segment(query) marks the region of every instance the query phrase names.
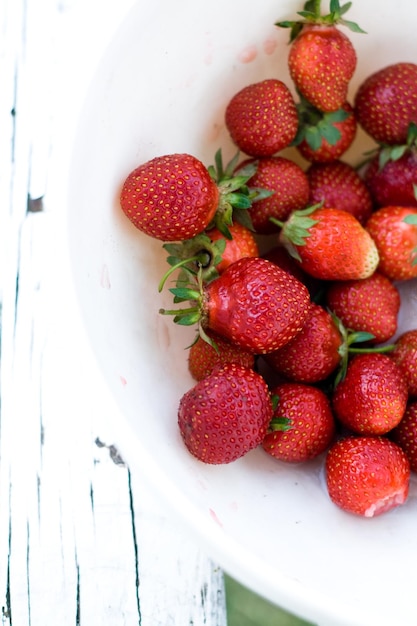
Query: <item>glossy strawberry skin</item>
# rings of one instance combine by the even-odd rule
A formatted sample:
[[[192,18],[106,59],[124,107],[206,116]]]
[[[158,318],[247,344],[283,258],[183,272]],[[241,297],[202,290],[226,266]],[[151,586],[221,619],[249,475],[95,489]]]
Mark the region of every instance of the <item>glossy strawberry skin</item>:
[[[302,209],[307,205],[309,194],[309,185],[306,175],[300,166],[293,161],[283,157],[266,157],[257,160],[257,169],[255,175],[249,179],[248,186],[257,188],[266,189],[273,192],[271,196],[253,203],[248,211],[255,231],[262,234],[277,232],[277,228],[270,220],[270,216],[280,220],[285,220],[293,210]],[[255,161],[247,160],[242,165]]]
[[[374,242],[370,236],[354,216],[346,212],[331,208],[320,208],[313,211],[308,217],[317,222],[309,228],[309,236],[305,238],[305,245],[295,245],[296,250],[301,260],[301,266],[303,270],[315,277],[324,280],[350,280],[367,277],[375,271],[379,261],[378,252]],[[279,237],[282,244],[287,245],[285,230],[282,229]],[[287,223],[288,225],[296,216],[290,216]]]
[[[387,206],[379,209],[372,214],[366,224],[366,229],[370,234],[377,247],[379,255],[379,261],[378,270],[391,280],[402,281],[417,277],[417,264],[412,262],[416,260],[417,236],[417,225],[407,224],[403,219],[410,215],[417,215],[417,209],[405,207]]]
[[[407,150],[404,155],[397,160],[389,160],[381,169],[379,159],[379,153],[370,161],[364,173],[364,181],[371,195],[373,202],[377,208],[391,205],[410,207],[417,207],[417,201],[414,190],[414,185],[417,185],[417,154],[416,150]]]
[[[398,445],[386,438],[381,437],[353,436],[338,440],[328,451],[325,464],[326,484],[330,499],[339,507],[345,511],[357,515],[370,518],[381,514],[403,504],[408,499],[410,474],[410,464],[404,452]]]
[[[309,204],[313,205],[322,202],[324,208],[335,208],[349,212],[363,225],[371,215],[373,207],[371,195],[365,184],[354,168],[349,164],[339,160],[326,163],[313,163],[306,172],[310,189]]]
[[[129,174],[124,182],[120,197],[121,208],[135,227],[152,237],[164,241],[179,241],[193,237],[204,230],[214,217],[219,202],[219,191],[202,162],[189,154],[172,154],[154,158],[138,167]]]
[[[220,275],[229,265],[242,258],[249,257],[255,257],[259,256],[259,247],[254,235],[249,229],[235,221],[228,229],[233,239],[225,239],[224,235],[216,228],[208,230],[207,234],[213,242],[224,239],[226,243],[221,262],[215,266]]]
[[[417,65],[410,63],[395,63],[379,70],[368,76],[358,88],[354,102],[355,114],[358,121],[365,131],[378,143],[391,145],[396,144],[402,145],[406,143],[409,124],[417,119]]]
[[[197,340],[189,349],[188,360],[188,364],[189,370],[193,378],[198,381],[201,380],[210,374],[216,366],[223,365],[230,362],[237,363],[253,370],[255,363],[255,359],[254,354],[226,341],[222,337],[214,335],[213,333],[208,333],[209,337],[214,342],[215,347],[200,337]]]
[[[376,271],[369,277],[361,280],[336,282],[331,284],[326,291],[326,303],[329,309],[334,312],[346,328],[356,331],[364,331],[374,335],[374,339],[369,343],[384,343],[393,337],[397,330],[400,305],[400,295],[396,286],[385,276]]]
[[[204,313],[202,322],[204,326],[234,343],[256,354],[263,354],[277,349],[289,341],[300,331],[309,312],[311,304],[308,289],[295,278],[271,262],[261,258],[244,258],[230,265],[221,276],[206,285],[204,292]]]
[[[417,474],[417,401],[411,401],[408,405],[405,413],[400,423],[390,434],[390,438],[403,449],[410,463],[411,470]]]
[[[340,364],[341,358],[339,351],[342,344],[342,337],[329,312],[319,305],[312,303],[309,315],[301,331],[289,342],[278,350],[266,355],[266,360],[270,366],[290,380],[305,383],[314,383],[325,380]]]
[[[274,412],[274,417],[289,419],[289,429],[284,431],[280,430],[274,430],[267,433],[262,444],[265,451],[273,457],[282,461],[295,463],[311,460],[325,451],[333,440],[335,433],[335,422],[328,398],[319,388],[299,383],[284,383],[275,387],[271,393],[279,399]]]
[[[308,144],[306,140],[301,141],[296,147],[303,158],[312,163],[330,163],[341,158],[350,147],[355,139],[357,131],[357,122],[353,112],[352,106],[346,101],[341,108],[349,114],[344,120],[338,122],[334,122],[333,125],[340,133],[340,137],[335,143],[331,143],[323,137],[320,148],[314,149]]]
[[[271,156],[288,146],[296,135],[298,124],[298,117],[294,99],[289,89],[282,81],[275,79],[268,79],[246,86],[233,96],[226,107],[225,116],[225,123],[232,139],[240,150],[250,156],[258,157]]]
[[[263,378],[251,369],[234,363],[229,363],[214,369],[210,375],[200,381],[181,397],[178,410],[178,423],[181,436],[188,450],[198,459],[209,464],[223,464],[233,462],[262,443],[273,413],[269,390]]]
[[[408,388],[408,393],[410,398],[417,398],[417,329],[412,329],[401,334],[395,342],[395,348],[390,354],[391,357],[400,368],[407,382]]]
[[[349,82],[356,68],[357,58],[355,50],[349,38],[336,27],[316,24],[312,24],[303,27],[300,33],[292,43],[289,54],[288,63],[291,77],[300,93],[312,104],[320,110],[326,112],[334,111],[341,108],[346,99]]]
[[[348,365],[345,378],[339,383],[334,392],[332,398],[333,409],[336,417],[345,427],[358,434],[365,435],[384,435],[397,426],[405,412],[408,396],[407,383],[400,369],[390,357],[384,354],[377,353],[357,354]]]

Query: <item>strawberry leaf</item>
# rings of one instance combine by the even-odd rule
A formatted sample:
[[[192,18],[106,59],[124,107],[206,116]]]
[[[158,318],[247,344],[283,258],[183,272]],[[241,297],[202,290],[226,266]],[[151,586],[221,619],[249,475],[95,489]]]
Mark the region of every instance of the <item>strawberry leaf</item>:
[[[409,214],[402,220],[406,223],[412,225],[417,225],[417,214]]]
[[[291,429],[293,425],[291,419],[285,417],[279,416],[281,417],[273,417],[270,422],[269,426],[272,431],[280,431],[285,432]]]

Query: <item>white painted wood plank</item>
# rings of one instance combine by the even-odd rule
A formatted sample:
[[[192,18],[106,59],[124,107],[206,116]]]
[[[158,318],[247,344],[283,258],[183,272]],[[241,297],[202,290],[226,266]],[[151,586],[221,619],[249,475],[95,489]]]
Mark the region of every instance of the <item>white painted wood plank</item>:
[[[89,626],[183,624],[222,626],[226,623],[222,572],[186,536],[183,529],[173,526],[168,515],[124,465],[114,463],[108,447],[97,445],[97,439],[111,445],[112,432],[95,394],[91,361],[84,354],[76,327],[72,326],[71,307],[65,298],[55,234],[54,213],[59,207],[48,206],[50,212],[25,215],[28,192],[37,197],[47,185],[48,159],[53,152],[54,134],[48,131],[49,113],[37,118],[44,102],[40,96],[30,112],[28,93],[35,94],[36,85],[44,85],[37,95],[47,92],[47,82],[35,81],[34,68],[47,61],[47,47],[30,54],[45,25],[33,18],[36,13],[57,26],[58,40],[66,23],[74,25],[83,14],[84,41],[99,9],[107,29],[98,39],[101,46],[123,13],[111,20],[111,3],[43,0],[42,7],[34,0],[5,0],[0,7],[0,29],[9,45],[0,47],[0,66],[8,78],[0,114],[0,128],[10,140],[0,145],[2,171],[10,175],[7,184],[0,178],[0,210],[2,242],[0,277],[3,298],[2,329],[0,452],[0,603],[4,626],[43,626],[85,623]],[[16,104],[16,118],[10,115],[10,106]],[[79,61],[84,57],[77,39]]]

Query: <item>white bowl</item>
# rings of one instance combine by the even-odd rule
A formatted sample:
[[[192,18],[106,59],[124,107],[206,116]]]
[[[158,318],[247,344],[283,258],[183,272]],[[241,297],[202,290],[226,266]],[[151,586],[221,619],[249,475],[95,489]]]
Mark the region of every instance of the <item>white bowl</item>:
[[[417,624],[417,604],[415,600],[415,567],[417,556],[417,510],[416,487],[413,483],[408,504],[373,520],[356,518],[334,507],[326,494],[321,473],[321,460],[308,465],[287,466],[256,450],[229,466],[207,466],[194,459],[184,448],[177,429],[176,412],[180,396],[193,384],[187,368],[186,346],[191,335],[157,312],[160,307],[171,303],[168,294],[157,294],[157,283],[167,267],[161,245],[137,231],[119,210],[118,199],[121,184],[131,169],[154,156],[174,152],[189,152],[211,165],[216,149],[221,146],[227,159],[236,152],[224,127],[223,116],[226,102],[240,88],[261,78],[277,77],[290,84],[286,66],[288,31],[274,27],[275,21],[293,17],[303,2],[276,0],[210,0],[158,0],[137,3],[118,31],[96,71],[85,101],[74,141],[69,182],[68,232],[74,278],[85,326],[107,389],[116,403],[120,437],[117,443],[130,466],[146,473],[155,488],[197,536],[215,560],[232,575],[268,599],[313,622],[335,626]],[[359,23],[369,34],[349,34],[358,52],[359,63],[352,85],[352,94],[365,75],[392,62],[416,59],[415,31],[417,7],[413,2],[385,3],[357,0],[347,17]],[[416,315],[415,284],[402,287],[407,302],[401,313],[401,330],[412,327]],[[359,157],[366,143],[358,139],[348,158]]]

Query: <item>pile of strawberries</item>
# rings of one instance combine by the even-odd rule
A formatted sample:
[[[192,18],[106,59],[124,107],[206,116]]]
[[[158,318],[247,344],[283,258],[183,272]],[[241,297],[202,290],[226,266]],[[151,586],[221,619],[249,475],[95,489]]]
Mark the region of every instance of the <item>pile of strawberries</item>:
[[[224,166],[220,149],[209,168],[189,153],[158,156],[134,169],[125,179],[120,198],[122,210],[139,230],[163,242],[168,268],[158,289],[174,276],[173,309],[160,311],[181,325],[196,325],[198,333],[189,351],[189,369],[196,383],[179,401],[178,424],[184,442],[190,453],[203,462],[213,464],[230,463],[258,447],[282,463],[306,462],[322,454],[329,497],[344,510],[370,518],[407,501],[411,471],[417,472],[417,327],[398,336],[399,282],[417,278],[417,65],[407,61],[382,68],[364,80],[351,103],[346,97],[357,62],[355,49],[340,25],[360,32],[360,27],[344,18],[351,3],[330,2],[330,14],[321,15],[320,1],[309,0],[294,21],[277,22],[277,26],[291,29],[288,63],[294,90],[276,77],[245,86],[225,106],[225,124],[238,151],[235,158]],[[356,168],[341,159],[355,138],[358,125],[375,141],[375,150]],[[307,162],[305,168],[281,152],[290,147]]]

